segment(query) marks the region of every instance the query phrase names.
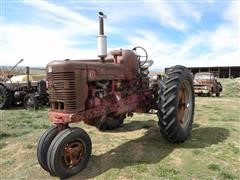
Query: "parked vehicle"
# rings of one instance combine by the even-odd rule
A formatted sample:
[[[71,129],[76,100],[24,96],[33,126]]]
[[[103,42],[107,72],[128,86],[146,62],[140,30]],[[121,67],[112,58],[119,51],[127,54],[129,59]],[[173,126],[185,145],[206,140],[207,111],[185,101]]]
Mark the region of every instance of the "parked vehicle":
[[[201,73],[196,73],[194,77],[194,93],[197,95],[203,95],[212,96],[214,93],[216,96],[220,96],[220,93],[222,90],[223,89],[221,83],[217,81],[217,80],[213,73],[207,72],[199,72]]]
[[[165,76],[154,76],[152,80],[148,76],[149,71],[148,69],[154,62],[148,59],[148,55],[145,49],[139,46],[129,50],[125,49],[115,50],[107,54],[106,39],[103,29],[103,19],[105,15],[99,12],[100,28],[100,35],[98,36],[99,54],[100,59],[86,60],[62,60],[50,62],[47,66],[47,77],[50,96],[50,101],[51,109],[48,116],[54,125],[43,133],[38,142],[37,153],[38,160],[41,167],[54,176],[65,178],[75,175],[84,169],[88,162],[91,155],[92,145],[89,135],[81,128],[73,127],[69,127],[70,123],[82,122],[94,126],[103,131],[118,128],[127,116],[133,116],[133,112],[146,113],[150,113],[152,109],[158,112],[156,114],[159,118],[158,124],[162,134],[165,139],[172,143],[181,143],[187,140],[191,132],[194,114],[194,109],[195,103],[194,98],[193,81],[189,70],[185,67],[179,65],[169,68]]]
[[[43,77],[40,77],[40,81],[39,78],[36,78],[33,81],[34,77],[29,75],[29,67],[26,67],[26,75],[13,76],[11,73],[16,66],[21,62],[24,60],[20,60],[8,73],[6,77],[0,81],[0,109],[7,109],[12,106],[17,105],[22,105],[27,109],[31,108],[32,109],[38,109],[39,106],[47,104],[49,102],[47,90],[46,85],[46,80],[44,80],[43,81]]]

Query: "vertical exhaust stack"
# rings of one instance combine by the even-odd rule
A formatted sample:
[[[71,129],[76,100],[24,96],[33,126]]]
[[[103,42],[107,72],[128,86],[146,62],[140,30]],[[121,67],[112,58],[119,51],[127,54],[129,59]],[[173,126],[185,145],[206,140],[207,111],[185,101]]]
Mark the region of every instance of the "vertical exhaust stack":
[[[30,78],[30,69],[28,65],[26,68],[27,82],[27,86],[29,92],[30,90],[30,85],[31,87]]]
[[[106,61],[105,60],[106,55],[107,57],[107,36],[104,35],[104,20],[102,19],[106,18],[106,15],[103,14],[103,12],[99,12],[99,35],[97,36],[98,52],[98,58],[99,56],[102,62]]]

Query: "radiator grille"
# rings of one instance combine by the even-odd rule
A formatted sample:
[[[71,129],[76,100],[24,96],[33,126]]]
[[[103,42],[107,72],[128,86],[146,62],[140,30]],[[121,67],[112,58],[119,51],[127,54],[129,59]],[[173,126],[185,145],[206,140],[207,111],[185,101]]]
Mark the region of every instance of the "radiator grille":
[[[53,104],[52,108],[59,109],[59,107],[64,109],[65,110],[71,110],[76,109],[76,99],[75,80],[75,74],[72,72],[64,72],[60,73],[50,73],[48,74],[49,88],[49,93],[51,102],[53,102],[54,106]],[[60,106],[56,104],[56,103],[60,102],[64,104],[62,107],[62,105]]]

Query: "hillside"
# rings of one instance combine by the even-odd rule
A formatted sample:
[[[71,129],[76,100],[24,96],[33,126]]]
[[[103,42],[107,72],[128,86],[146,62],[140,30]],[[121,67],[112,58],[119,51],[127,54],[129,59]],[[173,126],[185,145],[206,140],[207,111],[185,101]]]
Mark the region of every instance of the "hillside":
[[[240,97],[240,78],[237,78],[233,79],[219,79],[219,80],[222,84],[224,88],[223,89],[222,96],[227,97]]]

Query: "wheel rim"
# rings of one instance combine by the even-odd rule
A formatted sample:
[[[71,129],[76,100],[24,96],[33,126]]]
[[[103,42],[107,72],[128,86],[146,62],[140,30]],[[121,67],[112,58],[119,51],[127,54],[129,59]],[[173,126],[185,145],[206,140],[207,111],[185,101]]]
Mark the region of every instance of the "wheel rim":
[[[62,161],[66,168],[72,168],[76,166],[83,158],[85,151],[85,147],[83,141],[79,139],[78,139],[71,142],[64,146],[64,147],[62,155]]]
[[[191,86],[188,81],[183,81],[180,85],[179,91],[178,102],[178,111],[177,116],[181,126],[184,127],[186,127],[190,121],[191,119],[192,108],[193,104],[192,95]]]

